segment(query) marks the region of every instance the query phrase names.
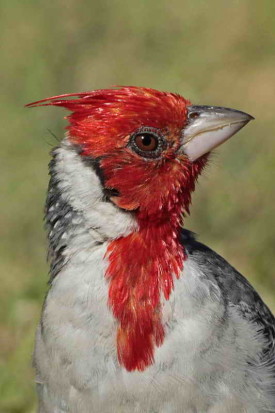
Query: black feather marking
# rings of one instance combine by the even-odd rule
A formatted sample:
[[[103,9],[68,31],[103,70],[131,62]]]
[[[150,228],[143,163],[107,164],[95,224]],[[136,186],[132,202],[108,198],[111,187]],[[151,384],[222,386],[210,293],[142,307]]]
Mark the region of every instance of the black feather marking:
[[[264,336],[266,344],[260,356],[260,362],[269,365],[273,375],[275,376],[275,319],[268,307],[264,303],[261,298],[248,281],[222,257],[206,246],[196,240],[194,234],[187,230],[182,230],[181,235],[181,242],[184,247],[186,252],[199,266],[207,278],[213,280],[218,285],[222,295],[229,306],[234,306],[242,317],[250,322],[255,324],[256,329]]]
[[[82,155],[81,159],[85,164],[93,169],[98,177],[102,186],[104,196],[103,201],[110,201],[111,196],[112,197],[116,197],[120,195],[118,190],[114,188],[109,188],[105,186],[105,179],[104,172],[100,164],[102,158],[100,157],[94,158],[90,156],[84,156]]]
[[[77,212],[73,210],[72,206],[62,198],[58,179],[55,171],[56,157],[57,156],[55,151],[52,152],[53,158],[49,164],[49,169],[50,179],[47,197],[45,207],[45,222],[48,235],[49,245],[48,258],[50,262],[50,275],[51,273],[50,283],[68,261],[65,255],[68,239],[64,236],[69,233],[68,229],[72,226],[72,220],[77,214]]]

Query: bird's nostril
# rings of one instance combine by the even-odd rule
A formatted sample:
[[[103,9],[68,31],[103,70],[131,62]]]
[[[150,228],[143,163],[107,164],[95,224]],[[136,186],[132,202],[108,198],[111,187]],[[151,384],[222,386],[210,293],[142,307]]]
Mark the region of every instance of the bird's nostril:
[[[194,119],[198,117],[199,117],[199,113],[197,112],[191,112],[190,114],[189,112],[188,118],[190,119]]]

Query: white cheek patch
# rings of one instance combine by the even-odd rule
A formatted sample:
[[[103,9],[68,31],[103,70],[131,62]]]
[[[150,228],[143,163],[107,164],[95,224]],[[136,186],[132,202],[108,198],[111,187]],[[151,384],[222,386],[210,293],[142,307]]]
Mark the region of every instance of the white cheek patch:
[[[62,142],[62,146],[56,150],[58,161],[56,164],[55,170],[59,183],[59,187],[63,196],[76,211],[81,211],[88,227],[95,228],[105,239],[113,239],[127,235],[137,229],[137,223],[133,215],[126,212],[115,206],[113,203],[104,201],[103,189],[100,181],[96,173],[93,168],[84,164],[79,154],[75,151],[70,143],[66,139]]]

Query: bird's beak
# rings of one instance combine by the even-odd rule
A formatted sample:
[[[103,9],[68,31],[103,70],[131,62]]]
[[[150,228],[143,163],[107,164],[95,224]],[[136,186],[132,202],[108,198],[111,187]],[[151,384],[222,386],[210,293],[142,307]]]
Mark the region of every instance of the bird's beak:
[[[227,140],[237,132],[251,120],[254,118],[248,114],[237,110],[227,108],[210,106],[188,106],[188,122],[183,131],[181,150],[186,154],[190,161],[194,161],[203,155],[209,152]]]

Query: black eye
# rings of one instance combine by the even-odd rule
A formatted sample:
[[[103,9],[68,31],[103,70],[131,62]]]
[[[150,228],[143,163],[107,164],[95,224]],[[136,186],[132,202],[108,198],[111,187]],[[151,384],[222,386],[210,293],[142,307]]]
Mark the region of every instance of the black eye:
[[[164,138],[159,131],[153,128],[145,127],[135,132],[131,137],[130,145],[135,152],[144,157],[149,158],[154,158],[159,157],[162,151],[166,146],[166,142]]]

